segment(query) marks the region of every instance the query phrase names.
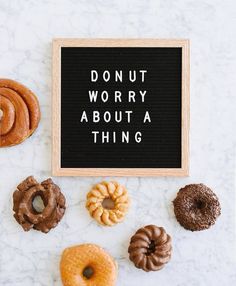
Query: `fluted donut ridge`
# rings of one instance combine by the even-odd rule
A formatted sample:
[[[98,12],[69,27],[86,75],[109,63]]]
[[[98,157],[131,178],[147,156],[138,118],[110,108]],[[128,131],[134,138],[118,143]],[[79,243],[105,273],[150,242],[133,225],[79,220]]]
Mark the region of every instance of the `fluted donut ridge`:
[[[100,224],[108,226],[112,226],[124,220],[124,218],[128,210],[130,202],[129,198],[128,193],[125,187],[114,181],[110,182],[103,181],[103,182],[96,184],[87,195],[87,199],[86,206],[91,216]],[[104,208],[102,204],[105,199],[111,199],[114,204],[114,208],[110,209]]]
[[[164,228],[153,225],[148,225],[141,228],[131,237],[130,245],[128,250],[130,259],[134,264],[137,268],[141,268],[145,271],[156,271],[162,269],[166,263],[170,261],[172,248],[171,243],[171,238],[166,232]]]

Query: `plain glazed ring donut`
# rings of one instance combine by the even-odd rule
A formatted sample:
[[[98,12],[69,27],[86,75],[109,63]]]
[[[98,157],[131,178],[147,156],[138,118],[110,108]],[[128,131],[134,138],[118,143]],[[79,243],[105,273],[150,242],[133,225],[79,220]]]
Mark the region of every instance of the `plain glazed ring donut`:
[[[93,187],[91,191],[87,194],[87,198],[86,207],[91,215],[99,224],[107,226],[112,226],[124,220],[124,218],[128,210],[130,202],[127,191],[125,187],[116,182],[101,182]],[[106,200],[111,200],[113,206],[106,206]]]
[[[178,221],[185,229],[193,231],[197,231],[204,230],[210,228],[214,223],[215,225],[216,220],[221,213],[221,209],[219,201],[215,193],[209,188],[203,184],[190,184],[180,189],[174,201],[173,200],[175,214]]]
[[[34,132],[37,127],[40,120],[40,109],[38,101],[35,95],[27,88],[21,84],[12,80],[6,79],[0,79],[0,108],[1,112],[0,123],[0,147],[12,146],[20,143],[30,136]]]
[[[62,281],[64,286],[114,286],[116,282],[117,274],[117,265],[114,259],[106,252],[100,247],[96,245],[92,244],[82,244],[74,247],[66,248],[63,253],[61,258],[60,267]]]
[[[32,228],[47,233],[51,229],[57,226],[58,222],[62,219],[65,211],[65,199],[58,186],[50,179],[45,180],[40,184],[31,176],[30,176],[17,186],[17,190],[13,193],[13,211],[15,212],[14,216],[16,220],[22,227],[25,231],[29,231]],[[38,196],[40,196],[42,200],[44,205],[44,209],[40,213],[34,208],[33,203],[34,199]]]
[[[172,248],[171,243],[171,238],[166,232],[164,228],[153,225],[149,225],[139,229],[131,238],[130,245],[128,250],[130,259],[134,264],[137,268],[141,268],[143,270],[147,272],[152,271],[157,271],[163,268],[166,263],[170,261]]]

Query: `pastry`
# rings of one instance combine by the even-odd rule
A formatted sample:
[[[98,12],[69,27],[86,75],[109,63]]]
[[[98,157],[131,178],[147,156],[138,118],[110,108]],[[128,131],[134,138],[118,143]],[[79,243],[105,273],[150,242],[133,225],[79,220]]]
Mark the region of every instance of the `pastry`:
[[[207,229],[213,225],[218,217],[221,213],[221,209],[219,201],[215,193],[209,188],[203,184],[190,184],[179,190],[177,196],[173,202],[175,215],[179,223],[186,229],[193,231],[198,231]]]
[[[35,95],[27,88],[21,84],[12,80],[6,79],[0,79],[0,108],[2,115],[0,119],[0,147],[4,147],[11,146],[21,143],[23,141],[33,133],[37,127],[40,120],[40,109],[38,101]]]
[[[84,244],[68,248],[65,249],[62,255],[60,265],[61,275],[62,281],[64,286],[114,286],[116,282],[117,274],[117,265],[113,258],[106,252],[100,247],[94,244]]]
[[[16,220],[22,227],[25,231],[29,231],[32,228],[41,231],[45,233],[49,232],[52,228],[56,227],[59,222],[62,218],[64,214],[65,210],[65,197],[61,192],[59,187],[50,179],[45,180],[40,184],[35,180],[33,176],[29,176],[31,177],[26,178],[22,183],[18,185],[16,190],[13,195],[13,206],[14,216]],[[44,204],[44,208],[40,213],[34,208],[33,203],[34,199],[38,196],[40,196]]]
[[[125,187],[116,182],[101,182],[93,187],[91,191],[87,194],[87,198],[86,207],[91,215],[99,224],[107,226],[112,226],[124,220],[124,218],[128,210],[130,201],[128,195],[127,191]],[[112,206],[105,207],[106,200],[111,200]]]
[[[139,229],[139,230],[132,236],[128,250],[130,259],[134,264],[137,268],[141,268],[143,270],[147,272],[152,271],[157,271],[163,268],[166,263],[170,261],[172,248],[171,243],[171,238],[162,227],[158,227],[154,225],[149,225]]]

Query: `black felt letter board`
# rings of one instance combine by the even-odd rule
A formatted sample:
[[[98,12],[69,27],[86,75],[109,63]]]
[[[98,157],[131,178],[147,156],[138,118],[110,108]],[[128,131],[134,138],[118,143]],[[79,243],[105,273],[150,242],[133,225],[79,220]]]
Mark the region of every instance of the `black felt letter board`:
[[[181,73],[182,53],[181,48],[117,47],[110,48],[102,47],[66,47],[61,49],[61,168],[181,168]],[[118,96],[115,103],[115,94],[119,90]],[[103,95],[104,102],[101,96],[102,91],[106,91]],[[95,103],[95,97],[90,98],[91,94],[97,97]],[[95,110],[95,121],[92,115]]]

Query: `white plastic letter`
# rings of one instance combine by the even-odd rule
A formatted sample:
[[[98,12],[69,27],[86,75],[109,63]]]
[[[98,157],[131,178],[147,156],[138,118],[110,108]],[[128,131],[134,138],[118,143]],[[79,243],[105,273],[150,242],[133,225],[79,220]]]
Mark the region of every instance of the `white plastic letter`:
[[[96,70],[91,70],[91,82],[96,82],[98,78],[98,74]]]

